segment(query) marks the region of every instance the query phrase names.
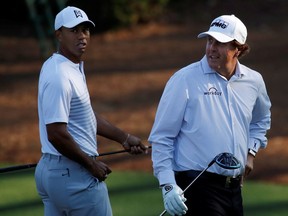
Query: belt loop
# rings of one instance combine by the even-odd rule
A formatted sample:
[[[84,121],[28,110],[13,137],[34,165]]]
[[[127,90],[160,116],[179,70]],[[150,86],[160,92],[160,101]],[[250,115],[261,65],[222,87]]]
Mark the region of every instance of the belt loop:
[[[45,157],[50,163],[51,159],[51,155],[47,153],[45,153],[44,155],[44,159]]]
[[[53,155],[52,154],[48,154],[49,158],[49,161],[52,161],[53,159]]]

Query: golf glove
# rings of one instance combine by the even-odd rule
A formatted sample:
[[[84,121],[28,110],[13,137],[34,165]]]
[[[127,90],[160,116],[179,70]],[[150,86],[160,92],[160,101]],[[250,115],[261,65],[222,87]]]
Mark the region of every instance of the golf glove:
[[[184,215],[188,209],[184,202],[186,201],[186,198],[184,197],[182,189],[177,185],[175,184],[167,184],[162,187],[162,192],[164,204],[164,206],[167,212],[171,215]]]

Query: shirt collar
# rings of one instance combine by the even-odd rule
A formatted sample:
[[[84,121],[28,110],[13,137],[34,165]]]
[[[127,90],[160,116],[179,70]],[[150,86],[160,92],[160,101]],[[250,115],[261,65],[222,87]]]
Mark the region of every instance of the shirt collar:
[[[237,61],[235,75],[240,78],[246,75],[247,73],[246,69],[245,71],[244,69],[245,68],[241,67],[241,65],[239,61]]]

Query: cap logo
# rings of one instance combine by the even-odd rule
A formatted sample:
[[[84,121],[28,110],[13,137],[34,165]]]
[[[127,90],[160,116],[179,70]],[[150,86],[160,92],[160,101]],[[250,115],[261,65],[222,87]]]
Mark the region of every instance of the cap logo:
[[[210,27],[214,27],[213,26],[222,28],[223,29],[228,28],[226,27],[230,24],[220,19],[217,19],[216,21],[212,23]]]
[[[82,14],[80,10],[74,10],[74,11],[76,18],[80,17],[83,18]]]

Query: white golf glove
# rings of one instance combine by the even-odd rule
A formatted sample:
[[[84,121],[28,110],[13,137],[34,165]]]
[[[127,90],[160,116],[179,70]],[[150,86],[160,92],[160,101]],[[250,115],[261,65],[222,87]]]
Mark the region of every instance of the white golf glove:
[[[177,185],[175,184],[167,184],[162,187],[162,192],[164,204],[164,206],[167,212],[171,215],[184,215],[188,209],[184,202],[186,201],[186,198],[184,197],[182,189]]]

